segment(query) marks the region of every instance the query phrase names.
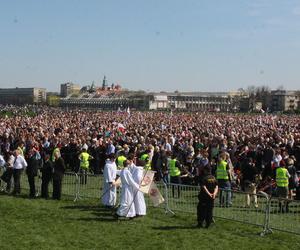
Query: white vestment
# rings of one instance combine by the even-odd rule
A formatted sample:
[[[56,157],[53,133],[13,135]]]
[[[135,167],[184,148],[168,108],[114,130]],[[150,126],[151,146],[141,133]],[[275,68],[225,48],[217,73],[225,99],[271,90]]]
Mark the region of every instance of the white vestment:
[[[108,206],[115,206],[116,204],[116,187],[111,184],[116,179],[117,167],[114,161],[113,162],[108,160],[105,165],[104,168],[104,174],[103,172],[104,179],[104,183],[102,201],[103,205]]]
[[[132,177],[132,175],[128,167],[126,167],[120,171],[120,176],[122,184],[121,195],[120,206],[117,211],[117,215],[124,217],[135,217],[136,215],[134,203],[133,201],[135,193],[137,192],[139,188],[139,184],[134,181]]]
[[[137,192],[134,192],[135,197],[134,200],[134,204],[137,216],[138,215],[146,215],[146,206],[144,197],[144,193],[140,191],[135,191]],[[144,172],[143,167],[133,166],[132,165],[131,169],[133,180],[140,185],[144,176]]]

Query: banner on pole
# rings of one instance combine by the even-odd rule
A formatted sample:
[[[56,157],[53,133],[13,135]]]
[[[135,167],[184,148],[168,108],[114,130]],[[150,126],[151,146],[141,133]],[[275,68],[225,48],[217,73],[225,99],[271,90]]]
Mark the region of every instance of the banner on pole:
[[[150,198],[153,203],[153,204],[155,207],[159,205],[164,202],[164,199],[159,190],[154,182],[152,182],[151,185],[151,187],[149,191]]]
[[[146,194],[148,194],[151,187],[151,183],[152,183],[154,177],[155,171],[148,170],[144,170],[143,179],[141,182],[140,187],[140,191]]]

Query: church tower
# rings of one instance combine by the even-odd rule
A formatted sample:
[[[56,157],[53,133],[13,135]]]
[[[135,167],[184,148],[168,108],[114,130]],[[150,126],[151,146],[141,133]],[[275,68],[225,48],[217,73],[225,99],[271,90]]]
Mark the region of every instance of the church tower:
[[[106,90],[108,86],[106,76],[104,76],[102,84],[102,90]]]

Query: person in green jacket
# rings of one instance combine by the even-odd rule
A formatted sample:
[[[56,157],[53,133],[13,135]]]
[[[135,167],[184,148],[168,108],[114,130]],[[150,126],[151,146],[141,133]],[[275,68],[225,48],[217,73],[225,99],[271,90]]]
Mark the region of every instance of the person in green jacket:
[[[177,190],[178,198],[180,198],[180,193],[181,175],[181,165],[179,161],[177,159],[176,154],[173,154],[169,162],[169,168],[170,182],[172,185],[172,197],[174,197],[175,196],[174,191],[176,184],[177,186]]]
[[[78,158],[79,158],[80,162],[80,183],[83,184],[87,184],[87,174],[89,170],[90,163],[89,161],[94,158],[87,152],[87,145],[83,146],[82,152],[80,154]]]
[[[277,191],[277,195],[279,198],[279,212],[288,212],[288,203],[286,199],[288,198],[289,188],[288,189],[290,175],[288,171],[285,166],[285,162],[283,161],[281,161],[279,166],[276,170],[276,181]]]

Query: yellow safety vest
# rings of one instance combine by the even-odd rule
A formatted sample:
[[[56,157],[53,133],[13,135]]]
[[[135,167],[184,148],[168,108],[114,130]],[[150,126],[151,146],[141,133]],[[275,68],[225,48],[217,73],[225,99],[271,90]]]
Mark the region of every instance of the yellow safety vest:
[[[287,173],[288,170],[284,168],[280,167],[276,169],[276,183],[278,187],[288,187],[289,182],[288,178]]]
[[[181,173],[179,168],[175,166],[177,165],[176,164],[177,160],[175,159],[171,159],[170,162],[169,167],[170,165],[170,176],[174,177],[175,176],[180,176]]]
[[[229,179],[226,167],[227,167],[227,162],[224,160],[222,160],[217,166],[216,178],[220,180],[227,180]]]
[[[140,160],[145,161],[145,170],[151,170],[151,161],[149,159],[149,155],[147,154],[143,154],[140,158]]]
[[[117,160],[117,165],[118,169],[122,169],[124,166],[124,161],[125,161],[128,159],[124,156],[122,155],[118,157]]]
[[[82,152],[80,156],[80,167],[83,169],[88,169],[89,167],[89,159],[90,155],[86,152]]]

